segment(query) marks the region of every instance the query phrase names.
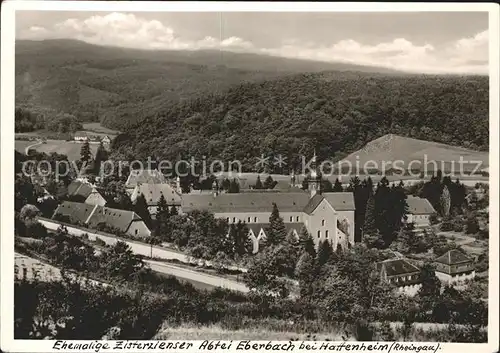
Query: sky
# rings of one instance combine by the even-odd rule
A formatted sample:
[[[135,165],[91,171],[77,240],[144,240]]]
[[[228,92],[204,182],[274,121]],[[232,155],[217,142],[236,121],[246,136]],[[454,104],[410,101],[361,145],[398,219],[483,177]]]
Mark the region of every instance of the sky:
[[[59,11],[16,11],[16,39],[39,40],[57,38],[68,38],[82,40],[93,44],[119,46],[152,50],[166,49],[178,50],[220,49],[230,51],[258,53],[293,58],[335,62],[343,62],[392,68],[411,72],[434,73],[461,73],[488,74],[488,12],[482,12],[329,12],[308,13],[276,12],[199,12],[115,12]]]

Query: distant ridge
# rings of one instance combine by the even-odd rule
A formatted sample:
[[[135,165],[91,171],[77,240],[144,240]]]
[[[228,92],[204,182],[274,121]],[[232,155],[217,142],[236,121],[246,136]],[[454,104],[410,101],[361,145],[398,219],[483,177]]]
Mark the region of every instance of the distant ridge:
[[[82,122],[99,122],[105,127],[121,130],[140,121],[147,115],[162,111],[175,104],[213,94],[223,93],[230,88],[243,83],[270,80],[299,73],[327,71],[335,75],[352,72],[359,74],[384,75],[394,71],[380,68],[339,63],[330,63],[284,58],[264,55],[208,50],[189,51],[143,50],[95,45],[80,41],[65,39],[53,39],[40,41],[16,40],[16,105],[23,106],[38,112],[45,110],[73,114]]]
[[[272,71],[296,73],[301,72],[340,71],[354,71],[376,73],[404,73],[397,70],[374,66],[335,62],[331,62],[281,57],[265,54],[225,51],[209,49],[191,50],[158,50],[136,49],[92,44],[82,41],[71,39],[49,39],[40,41],[28,40],[16,40],[16,54],[24,54],[47,50],[62,50],[61,54],[68,53],[77,53],[82,61],[90,58],[106,60],[122,59],[149,60],[159,62],[176,62],[193,65],[214,66],[219,65],[236,69],[256,71]]]

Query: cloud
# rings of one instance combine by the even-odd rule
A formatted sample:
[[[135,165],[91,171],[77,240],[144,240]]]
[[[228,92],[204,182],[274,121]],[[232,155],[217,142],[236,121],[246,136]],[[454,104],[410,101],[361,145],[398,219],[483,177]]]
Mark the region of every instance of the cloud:
[[[252,43],[237,37],[231,37],[223,39],[219,39],[212,37],[206,37],[197,41],[183,39],[178,36],[173,29],[156,20],[146,20],[135,15],[114,12],[106,15],[96,15],[83,20],[75,19],[69,19],[57,24],[51,28],[32,27],[20,33],[20,38],[27,39],[70,38],[82,40],[94,44],[120,46],[133,48],[150,49],[189,50],[223,48],[235,50],[252,48]]]
[[[417,45],[403,38],[397,38],[390,42],[385,42],[374,45],[363,44],[352,39],[342,40],[329,46],[304,46],[297,43],[284,45],[278,48],[263,49],[263,52],[273,55],[334,62],[339,62],[392,68],[412,72],[437,73],[477,73],[484,74],[488,72],[488,32],[484,31],[470,38],[463,38],[438,48],[428,43]]]
[[[192,50],[207,49],[218,49],[266,54],[286,57],[333,62],[341,62],[390,68],[413,72],[436,73],[479,73],[483,74],[488,72],[488,46],[489,40],[488,31],[484,31],[467,38],[462,38],[437,47],[429,43],[416,44],[404,38],[396,38],[391,41],[374,44],[366,44],[353,39],[344,39],[330,45],[319,45],[312,42],[300,42],[292,38],[284,38],[281,46],[270,48],[259,47],[254,43],[238,37],[218,38],[207,36],[198,40],[190,40],[183,38],[171,27],[157,20],[147,20],[136,15],[115,12],[105,15],[92,16],[86,19],[68,19],[49,28],[32,27],[20,33],[19,37],[26,39],[73,38],[96,44],[148,49]]]

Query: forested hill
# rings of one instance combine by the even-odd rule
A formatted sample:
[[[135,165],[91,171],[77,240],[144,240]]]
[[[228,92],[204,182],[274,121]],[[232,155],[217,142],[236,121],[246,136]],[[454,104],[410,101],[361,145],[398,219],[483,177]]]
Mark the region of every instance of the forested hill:
[[[23,40],[16,41],[16,104],[27,108],[35,114],[50,110],[55,115],[62,113],[72,114],[78,122],[99,121],[106,127],[122,130],[128,125],[141,120],[145,115],[160,112],[167,107],[180,101],[210,94],[224,92],[228,87],[245,82],[255,82],[300,72],[314,72],[326,70],[352,70],[370,72],[391,72],[387,69],[350,64],[330,63],[274,57],[265,55],[216,51],[158,51],[99,46],[79,41],[58,39],[60,40],[29,41]]]
[[[116,139],[113,147],[115,158],[139,157],[144,158],[150,156],[172,159],[184,156],[219,158],[226,160],[238,159],[244,162],[248,170],[252,170],[257,156],[264,154],[281,154],[292,158],[302,153],[310,154],[315,146],[320,158],[340,158],[360,148],[373,139],[389,133],[482,150],[488,150],[488,78],[479,76],[462,77],[454,76],[392,76],[345,72],[302,74],[263,82],[242,84],[221,95],[214,95],[176,105],[148,118]]]

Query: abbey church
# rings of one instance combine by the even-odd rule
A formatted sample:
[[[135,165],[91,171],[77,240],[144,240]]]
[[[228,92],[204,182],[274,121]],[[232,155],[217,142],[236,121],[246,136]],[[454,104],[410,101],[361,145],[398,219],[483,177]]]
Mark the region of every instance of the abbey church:
[[[322,193],[321,188],[321,181],[317,174],[315,156],[308,184],[308,190],[289,192],[265,192],[267,191],[232,193],[220,193],[215,183],[211,193],[190,193],[181,195],[181,211],[185,213],[195,210],[206,210],[211,212],[218,218],[226,219],[229,224],[244,222],[249,230],[249,236],[253,243],[253,251],[257,252],[259,248],[259,242],[266,237],[266,230],[274,204],[276,204],[288,232],[298,237],[301,230],[305,226],[313,238],[316,245],[323,241],[329,241],[335,250],[339,245],[344,248],[354,244],[354,214],[355,208],[353,194],[349,192],[334,192]]]

